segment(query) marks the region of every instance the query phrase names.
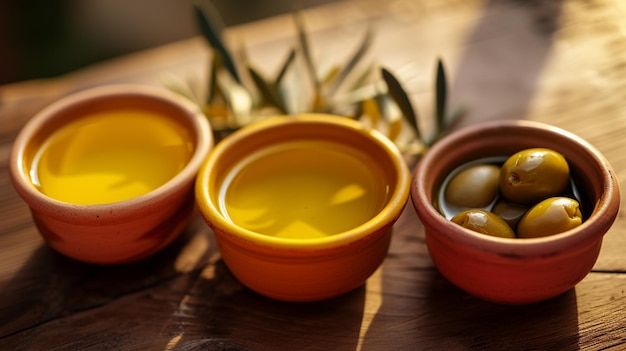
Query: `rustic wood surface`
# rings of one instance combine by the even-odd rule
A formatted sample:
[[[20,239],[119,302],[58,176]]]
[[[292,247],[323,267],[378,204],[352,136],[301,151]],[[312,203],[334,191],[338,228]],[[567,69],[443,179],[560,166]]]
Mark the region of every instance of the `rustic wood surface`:
[[[116,267],[101,267],[79,263],[57,254],[42,242],[26,207],[11,186],[8,174],[8,157],[15,135],[33,114],[59,97],[91,86],[126,82],[161,85],[164,73],[185,77],[204,77],[209,51],[202,39],[196,38],[120,58],[51,80],[22,82],[0,87],[0,350],[501,350],[626,350],[626,219],[622,210],[605,240],[594,270],[574,289],[552,300],[528,306],[504,306],[483,302],[460,291],[444,279],[433,266],[424,243],[423,227],[409,206],[396,225],[390,253],[382,266],[361,288],[337,298],[316,303],[296,304],[279,302],[259,296],[242,286],[223,264],[209,228],[197,217],[181,238],[159,254],[137,263]],[[376,61],[392,70],[408,70],[413,102],[426,114],[432,99],[432,71],[437,57],[444,58],[450,75],[452,104],[466,106],[468,113],[456,128],[489,119],[529,119],[551,123],[583,137],[598,148],[612,164],[623,187],[626,174],[626,3],[618,0],[508,1],[403,1],[347,1],[308,10],[303,14],[318,56],[338,60],[354,48],[367,24],[374,24],[377,34],[371,52]],[[234,42],[244,39],[252,57],[269,73],[273,73],[294,39],[295,30],[291,16],[281,16],[228,29],[228,39]]]

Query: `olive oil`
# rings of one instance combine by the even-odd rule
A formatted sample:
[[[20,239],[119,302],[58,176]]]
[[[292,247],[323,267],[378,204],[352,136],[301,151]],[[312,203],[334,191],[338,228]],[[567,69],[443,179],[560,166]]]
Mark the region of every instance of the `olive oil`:
[[[374,217],[384,207],[390,192],[390,185],[383,171],[370,156],[354,148],[332,142],[303,140],[283,143],[251,154],[230,171],[222,186],[219,199],[221,210],[226,217],[236,224],[257,233],[284,238],[318,238],[343,232],[363,224]]]
[[[171,118],[157,113],[140,110],[118,110],[87,115],[74,121],[55,132],[46,140],[35,156],[30,169],[31,180],[41,192],[55,199],[65,202],[84,205],[103,204],[127,200],[147,193],[161,186],[183,169],[191,157],[194,146],[188,130]]]

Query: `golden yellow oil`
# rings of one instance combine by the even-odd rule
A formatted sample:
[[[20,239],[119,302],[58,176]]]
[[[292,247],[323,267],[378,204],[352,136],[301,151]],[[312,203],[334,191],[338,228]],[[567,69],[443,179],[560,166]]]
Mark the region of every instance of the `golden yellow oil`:
[[[145,194],[161,186],[183,169],[191,157],[194,146],[188,130],[171,118],[152,112],[140,110],[118,110],[88,115],[72,122],[52,134],[45,142],[35,156],[30,171],[32,181],[41,192],[52,198],[69,203],[88,205],[112,203],[129,199]]]
[[[221,212],[236,224],[257,233],[284,238],[313,238],[327,236],[343,232],[363,224],[375,216],[384,206],[390,191],[388,181],[381,169],[371,157],[355,148],[331,142],[303,140],[285,143],[253,153],[231,170],[222,186],[219,197]]]

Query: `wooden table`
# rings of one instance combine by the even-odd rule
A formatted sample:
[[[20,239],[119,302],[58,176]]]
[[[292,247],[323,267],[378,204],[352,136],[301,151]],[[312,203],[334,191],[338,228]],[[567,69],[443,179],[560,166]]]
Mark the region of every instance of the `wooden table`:
[[[8,175],[8,155],[17,132],[34,113],[61,96],[92,86],[125,82],[160,85],[162,74],[204,77],[209,51],[201,38],[195,38],[107,62],[51,80],[23,82],[0,87],[0,350],[177,350],[451,350],[455,349],[524,350],[626,349],[626,217],[622,211],[603,243],[602,252],[592,272],[574,289],[552,300],[528,306],[505,306],[488,303],[469,296],[446,281],[433,266],[424,243],[423,228],[409,205],[397,224],[389,254],[383,265],[363,286],[343,296],[318,303],[294,304],[270,300],[246,289],[231,274],[220,259],[211,231],[197,217],[181,238],[165,250],[141,262],[117,267],[101,267],[79,263],[55,253],[41,241],[27,208],[13,190]],[[597,147],[613,165],[622,186],[626,177],[626,5],[617,0],[585,1],[579,0],[547,1],[398,1],[349,1],[308,10],[303,14],[314,46],[321,57],[325,49],[340,59],[356,45],[367,23],[373,23],[378,31],[371,51],[377,62],[392,70],[411,69],[415,73],[407,79],[414,103],[427,112],[431,100],[434,62],[438,56],[445,60],[451,81],[452,104],[464,104],[469,112],[456,128],[483,120],[522,118],[547,122],[578,134]],[[282,16],[229,29],[227,38],[233,42],[244,38],[253,58],[272,73],[294,39],[295,30],[291,16]]]

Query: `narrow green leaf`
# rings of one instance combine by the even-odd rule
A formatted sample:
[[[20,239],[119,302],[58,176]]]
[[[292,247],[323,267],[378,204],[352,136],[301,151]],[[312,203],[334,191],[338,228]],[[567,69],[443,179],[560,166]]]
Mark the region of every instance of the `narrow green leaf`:
[[[344,81],[368,50],[373,40],[373,30],[369,26],[358,48],[351,58],[338,75],[334,80],[328,91],[329,95],[333,95],[338,89]]]
[[[282,66],[281,69],[275,79],[273,85],[277,86],[281,83],[287,71],[290,66],[294,61],[296,56],[296,50],[292,48],[290,52]]]
[[[387,124],[387,136],[390,140],[394,141],[399,135],[402,129],[402,121],[404,113],[402,111],[391,95],[387,94],[379,94],[375,100],[380,111],[382,116]]]
[[[277,107],[282,113],[286,113],[286,110],[282,101],[277,91],[273,85],[267,83],[265,79],[261,75],[254,67],[248,65],[247,68],[250,75],[255,85],[259,90],[262,96],[265,101],[273,106]]]
[[[436,117],[436,128],[435,135],[438,136],[443,133],[446,127],[446,121],[447,113],[446,109],[447,101],[447,86],[445,69],[442,60],[438,59],[436,71],[436,93],[435,100],[436,111],[435,109]]]
[[[187,83],[183,81],[177,76],[168,74],[169,75],[164,76],[162,80],[163,85],[169,90],[182,96],[186,98],[194,103],[199,106],[202,106],[202,102]]]
[[[381,68],[382,75],[388,89],[388,93],[396,103],[402,112],[402,113],[409,124],[414,130],[418,138],[422,138],[418,124],[417,115],[411,104],[410,100],[404,89],[402,87],[400,83],[392,73],[385,68]]]
[[[212,104],[216,97],[220,94],[219,89],[217,82],[217,76],[216,72],[221,69],[222,65],[221,60],[219,55],[215,55],[211,63],[211,66],[208,73],[208,86],[207,99],[206,104]]]
[[[298,36],[298,40],[303,54],[308,73],[314,85],[316,92],[319,93],[320,88],[320,84],[315,67],[312,56],[309,46],[307,37],[304,26],[304,22],[301,13],[296,11],[294,15]]]
[[[366,68],[359,72],[358,76],[357,77],[352,83],[348,91],[353,91],[362,88],[372,77],[378,66],[378,64],[372,63],[370,63]]]
[[[223,42],[222,35],[223,24],[218,12],[214,7],[211,2],[207,0],[203,1],[199,0],[193,4],[198,24],[203,35],[211,46],[221,58],[225,66],[229,72],[237,82],[241,82],[238,72],[233,59],[229,51]]]
[[[230,122],[240,126],[248,124],[251,120],[252,112],[254,105],[252,97],[248,91],[239,83],[234,80],[227,70],[221,70],[217,72],[217,83],[224,99],[231,113],[229,116],[235,119],[230,121]]]
[[[447,128],[463,117],[467,112],[467,110],[465,106],[458,106],[451,109],[449,110],[446,115],[445,127]]]

